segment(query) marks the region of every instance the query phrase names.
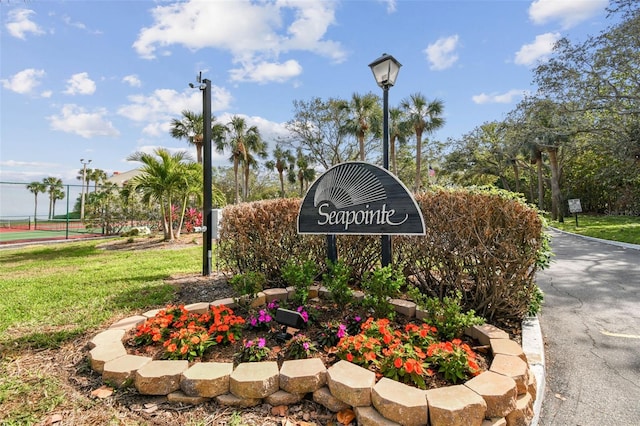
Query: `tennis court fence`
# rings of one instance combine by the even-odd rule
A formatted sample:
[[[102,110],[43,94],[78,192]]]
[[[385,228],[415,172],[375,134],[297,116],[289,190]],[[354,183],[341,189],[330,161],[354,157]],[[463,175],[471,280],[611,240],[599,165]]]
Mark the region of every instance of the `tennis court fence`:
[[[69,231],[81,233],[84,232],[91,233],[95,232],[95,230],[87,228],[81,220],[77,219],[40,219],[31,216],[26,218],[0,218],[0,228],[7,230],[12,230],[17,231],[21,230],[28,231]]]

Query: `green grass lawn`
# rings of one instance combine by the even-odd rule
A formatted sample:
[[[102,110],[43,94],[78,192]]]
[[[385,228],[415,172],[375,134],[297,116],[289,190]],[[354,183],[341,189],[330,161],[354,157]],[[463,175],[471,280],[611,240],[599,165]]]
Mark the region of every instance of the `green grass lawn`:
[[[634,216],[599,216],[578,214],[578,225],[576,228],[576,221],[574,215],[566,217],[564,223],[560,223],[556,221],[549,221],[550,226],[569,232],[592,237],[634,244],[640,244],[640,217]]]
[[[29,248],[0,250],[0,295],[0,344],[10,342],[12,347],[28,346],[41,348],[54,346],[119,316],[130,315],[133,311],[164,304],[172,299],[175,290],[163,281],[173,274],[198,272],[201,265],[201,247],[196,245],[178,249],[156,250],[105,250],[97,247],[105,240],[36,246]]]

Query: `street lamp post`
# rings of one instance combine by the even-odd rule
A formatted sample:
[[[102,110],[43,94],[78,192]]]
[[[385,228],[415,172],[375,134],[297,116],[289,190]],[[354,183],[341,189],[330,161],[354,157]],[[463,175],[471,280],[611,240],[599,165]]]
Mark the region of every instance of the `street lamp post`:
[[[211,81],[208,79],[201,79],[201,72],[197,79],[198,83],[200,83],[199,88],[203,93],[203,223],[204,227],[203,238],[203,260],[202,275],[207,276],[211,275],[212,254],[212,233],[213,229],[212,206],[212,148],[211,144],[212,134],[211,111]],[[190,87],[196,87],[191,82]]]
[[[389,115],[388,94],[389,88],[395,85],[396,80],[401,64],[392,56],[384,53],[381,57],[369,64],[377,84],[383,89],[383,168],[389,170]],[[381,239],[382,263],[383,267],[390,265],[392,263],[391,242],[391,235],[382,235]]]
[[[81,206],[80,219],[84,221],[85,209],[85,193],[86,171],[86,167],[92,160],[90,159],[85,161],[85,159],[80,160],[83,165],[82,185],[81,192]]]

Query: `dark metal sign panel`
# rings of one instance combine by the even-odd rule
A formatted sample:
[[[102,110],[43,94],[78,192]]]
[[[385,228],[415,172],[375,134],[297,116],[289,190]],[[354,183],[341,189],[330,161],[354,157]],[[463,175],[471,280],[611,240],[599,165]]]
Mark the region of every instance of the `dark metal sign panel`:
[[[423,216],[415,200],[403,183],[385,169],[368,163],[360,162],[345,162],[330,168],[313,183],[302,202],[298,218],[298,233],[305,234],[417,235],[425,235],[425,229]]]

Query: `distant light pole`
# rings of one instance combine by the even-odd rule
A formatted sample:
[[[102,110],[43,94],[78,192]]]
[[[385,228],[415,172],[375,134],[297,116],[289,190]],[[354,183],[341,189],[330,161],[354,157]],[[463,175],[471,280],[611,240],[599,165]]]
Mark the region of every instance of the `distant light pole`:
[[[207,79],[202,79],[201,72],[197,79],[199,89],[203,92],[203,221],[204,225],[203,240],[203,261],[202,276],[211,276],[212,252],[212,233],[213,229],[212,210],[212,163],[211,140],[212,136],[211,109],[211,81]],[[192,88],[196,87],[192,82],[188,85]]]
[[[388,93],[389,88],[395,85],[396,80],[401,64],[392,56],[385,53],[369,65],[372,71],[377,84],[383,89],[383,168],[388,170],[389,166],[389,116]],[[382,267],[392,264],[391,243],[391,239],[390,235],[382,235],[381,240],[382,250]]]
[[[85,161],[85,159],[80,160],[83,165],[82,185],[81,192],[81,206],[80,219],[84,221],[85,211],[85,192],[86,172],[86,168],[87,164],[91,163],[91,159]]]

